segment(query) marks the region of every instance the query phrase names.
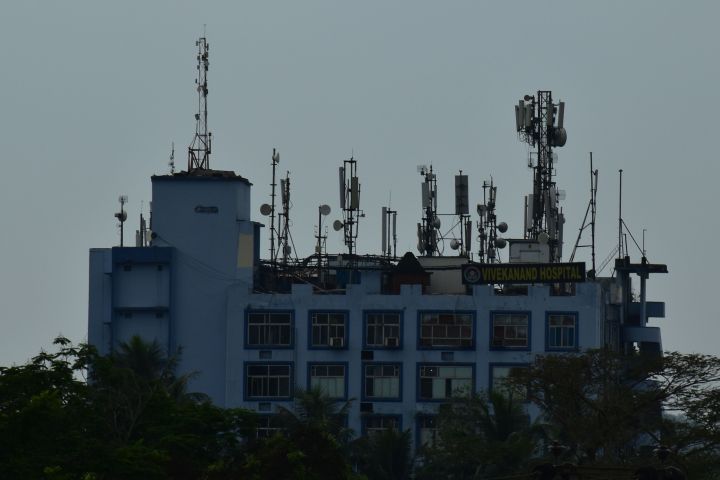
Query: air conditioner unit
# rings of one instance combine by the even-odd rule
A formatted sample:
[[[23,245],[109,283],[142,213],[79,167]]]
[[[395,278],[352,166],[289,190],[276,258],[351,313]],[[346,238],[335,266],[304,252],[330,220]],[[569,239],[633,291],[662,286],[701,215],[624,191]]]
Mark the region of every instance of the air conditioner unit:
[[[385,337],[384,340],[384,346],[387,347],[398,347],[399,343],[399,339],[396,337]]]
[[[335,348],[343,348],[344,346],[344,338],[342,337],[331,337],[329,343],[330,347]]]

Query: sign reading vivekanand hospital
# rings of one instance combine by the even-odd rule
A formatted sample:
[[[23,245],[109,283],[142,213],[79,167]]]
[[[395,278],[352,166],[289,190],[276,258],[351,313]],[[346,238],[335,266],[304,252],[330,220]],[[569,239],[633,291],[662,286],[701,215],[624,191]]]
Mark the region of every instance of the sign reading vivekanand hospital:
[[[462,278],[464,284],[515,284],[580,282],[584,282],[586,277],[585,270],[585,264],[581,262],[565,263],[535,264],[521,263],[497,264],[468,264],[462,266]]]

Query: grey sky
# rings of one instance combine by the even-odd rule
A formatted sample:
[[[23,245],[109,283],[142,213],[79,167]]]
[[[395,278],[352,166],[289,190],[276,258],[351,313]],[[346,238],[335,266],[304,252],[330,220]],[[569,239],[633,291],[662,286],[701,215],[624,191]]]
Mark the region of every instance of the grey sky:
[[[718,3],[709,1],[495,2],[426,1],[300,2],[179,2],[5,2],[0,15],[0,148],[3,171],[0,177],[0,365],[25,361],[60,332],[77,341],[86,336],[88,248],[113,246],[120,240],[113,215],[119,193],[130,196],[128,231],[134,232],[142,202],[150,199],[150,174],[166,173],[171,141],[176,142],[176,164],[185,169],[186,151],[194,130],[195,41],[206,23],[210,47],[209,124],[215,138],[211,167],[234,170],[254,182],[253,211],[269,198],[271,148],[281,150],[281,171],[290,170],[293,188],[293,237],[301,255],[311,254],[317,205],[327,202],[333,209],[330,219],[338,218],[337,167],[354,149],[362,184],[361,253],[379,252],[380,207],[389,201],[399,212],[399,252],[415,249],[415,224],[420,217],[418,164],[433,164],[439,178],[440,210],[452,212],[453,175],[460,169],[470,176],[471,205],[480,200],[482,181],[492,176],[498,186],[499,217],[510,224],[509,236],[521,235],[522,197],[532,187],[525,146],[515,138],[513,106],[524,94],[547,88],[566,103],[567,146],[559,150],[558,185],[566,191],[566,250],[569,254],[588,201],[588,152],[592,150],[600,175],[597,256],[604,259],[616,243],[617,169],[625,169],[624,217],[638,240],[646,228],[649,260],[668,264],[671,274],[649,282],[649,299],[667,301],[667,318],[653,322],[663,328],[664,348],[720,354],[715,295],[718,261],[712,242],[720,233],[714,201],[718,191],[717,110],[713,97],[720,85]],[[330,251],[341,251],[341,239],[330,230]]]

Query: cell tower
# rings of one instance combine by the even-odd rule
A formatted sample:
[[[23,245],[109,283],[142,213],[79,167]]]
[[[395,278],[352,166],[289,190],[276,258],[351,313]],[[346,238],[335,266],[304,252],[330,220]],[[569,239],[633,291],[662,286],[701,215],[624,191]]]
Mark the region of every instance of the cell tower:
[[[483,181],[483,203],[477,205],[477,212],[480,218],[477,226],[479,247],[478,254],[480,263],[499,263],[499,258],[497,250],[502,249],[506,246],[507,242],[504,238],[498,236],[498,233],[505,233],[509,226],[504,222],[497,223],[496,208],[497,187],[491,179],[490,183]]]
[[[117,199],[120,204],[120,211],[114,214],[114,217],[119,221],[120,237],[120,246],[123,247],[124,245],[124,224],[127,219],[127,213],[124,208],[124,206],[128,201],[127,195],[122,195]]]
[[[566,144],[567,135],[564,125],[564,102],[553,104],[551,91],[538,91],[536,96],[527,95],[515,106],[516,122],[516,129],[521,140],[528,143],[532,147],[537,149],[535,161],[530,161],[529,165],[533,170],[533,194],[526,196],[525,225],[525,238],[549,244],[550,262],[559,262],[562,254],[562,235],[564,216],[558,205],[560,194],[553,179],[554,175],[554,162],[553,147],[562,147]]]
[[[289,171],[286,171],[286,178],[280,180],[280,193],[282,206],[282,210],[278,215],[278,249],[275,255],[282,256],[281,264],[286,266],[294,249],[294,245],[290,231],[290,210],[291,206],[290,197],[290,178]]]
[[[329,205],[323,204],[318,206],[318,224],[315,238],[316,240],[315,252],[317,257],[318,278],[321,280],[323,268],[323,261],[326,257],[327,227],[323,232],[323,217],[328,216],[331,212],[331,208]]]
[[[351,158],[343,161],[343,166],[339,168],[340,206],[343,211],[343,221],[337,220],[332,224],[335,231],[344,230],[344,242],[348,249],[348,253],[351,257],[356,254],[356,243],[358,235],[359,218],[364,217],[364,213],[360,208],[360,186],[359,179],[357,175],[357,162],[352,155]]]
[[[188,173],[197,170],[209,170],[209,158],[211,151],[211,146],[212,134],[208,132],[207,117],[207,96],[208,92],[207,79],[207,75],[209,64],[209,45],[203,35],[196,43],[198,50],[197,59],[198,63],[197,67],[198,73],[196,81],[198,96],[198,111],[195,115],[196,123],[196,131],[193,140],[188,148]]]
[[[423,181],[421,185],[421,193],[422,209],[423,213],[422,222],[417,224],[418,245],[417,246],[419,252],[423,255],[428,256],[432,256],[439,253],[438,248],[438,239],[441,222],[437,213],[437,180],[432,167],[422,165],[418,167],[418,171],[423,177]]]
[[[275,224],[276,208],[276,169],[280,159],[279,152],[275,149],[273,149],[272,158],[272,181],[270,185],[271,187],[271,204],[262,204],[260,208],[261,215],[270,216],[270,259],[273,264],[276,260],[275,239],[276,235],[279,235],[279,224],[277,229]],[[278,221],[281,219],[278,215]]]
[[[469,213],[468,176],[463,174],[461,169],[455,177],[455,213],[459,218],[458,223],[460,227],[460,240],[453,238],[450,243],[451,250],[459,250],[460,256],[470,256],[471,250],[472,224]]]

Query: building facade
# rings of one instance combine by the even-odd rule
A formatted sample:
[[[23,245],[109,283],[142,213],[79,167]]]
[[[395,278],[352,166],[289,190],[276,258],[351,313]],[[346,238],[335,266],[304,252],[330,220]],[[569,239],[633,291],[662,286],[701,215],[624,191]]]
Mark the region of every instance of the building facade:
[[[572,283],[501,285],[463,283],[462,267],[470,262],[467,257],[416,257],[410,253],[401,258],[319,255],[290,266],[260,260],[261,224],[251,221],[250,181],[231,172],[204,169],[152,177],[151,240],[138,246],[91,249],[90,254],[88,340],[104,354],[136,335],[158,342],[170,352],[182,347],[180,372],[197,372],[190,389],[208,394],[218,406],[247,408],[260,412],[270,429],[276,405],[290,406],[296,388],[318,387],[339,401],[353,400],[347,424],[359,435],[385,428],[413,429],[417,444],[432,438],[437,407],[451,396],[465,392],[506,388],[502,381],[512,370],[529,364],[536,355],[604,347],[661,352],[660,328],[647,326],[647,318],[664,316],[664,303],[646,301],[645,283],[650,273],[664,272],[663,266],[631,263],[627,257],[616,261],[617,276]],[[632,274],[640,277],[641,295],[632,296]]]

